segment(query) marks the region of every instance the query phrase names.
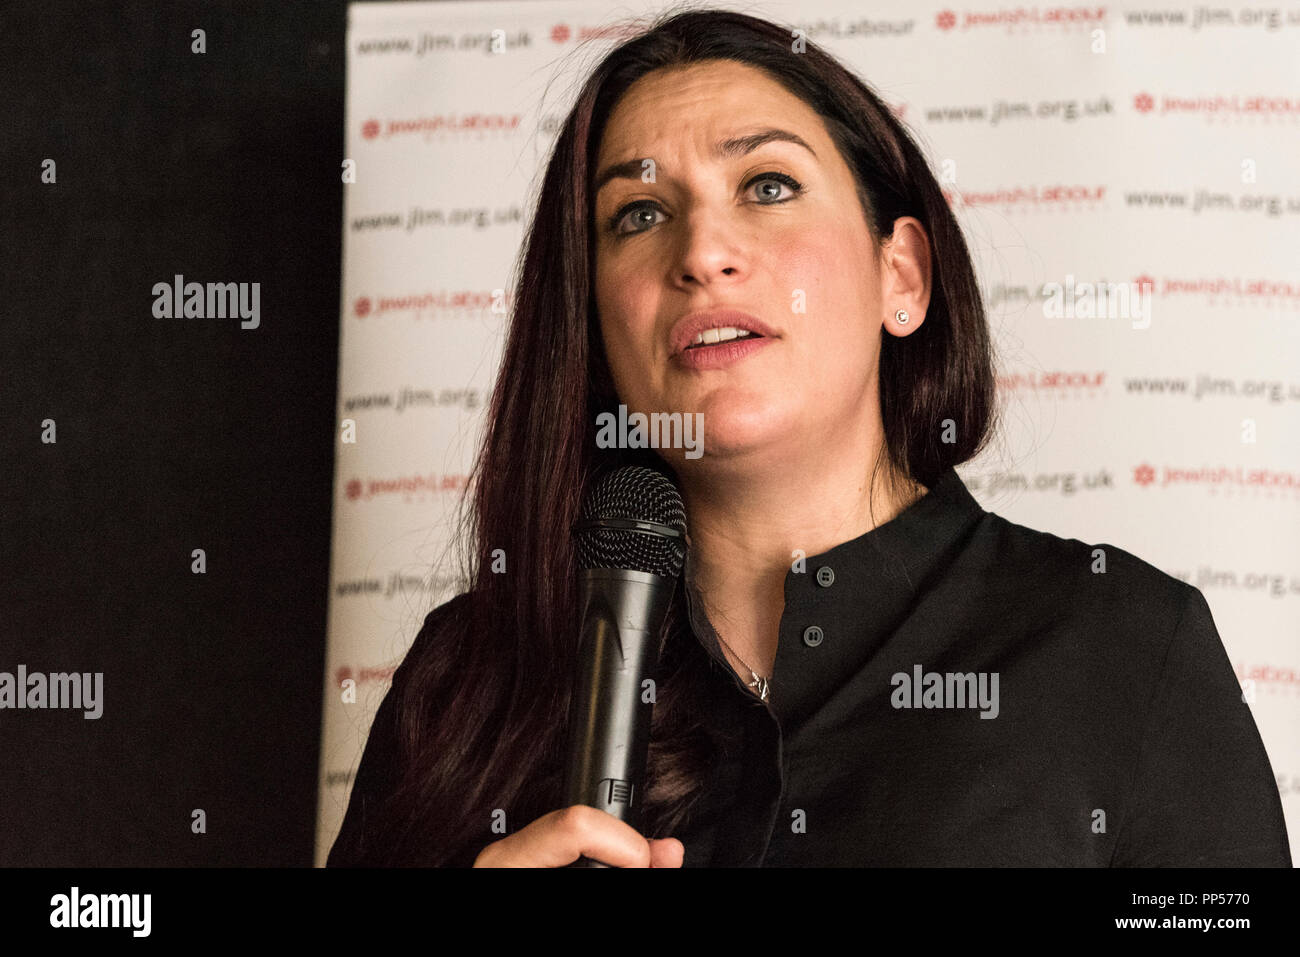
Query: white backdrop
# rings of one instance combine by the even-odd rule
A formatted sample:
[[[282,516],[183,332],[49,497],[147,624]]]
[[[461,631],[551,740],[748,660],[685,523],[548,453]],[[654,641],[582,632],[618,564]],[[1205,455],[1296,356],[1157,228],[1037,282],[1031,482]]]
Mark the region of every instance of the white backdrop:
[[[719,5],[786,23],[845,62],[874,88],[913,132],[949,196],[973,252],[997,346],[1005,431],[1000,444],[958,471],[982,505],[1013,521],[1072,539],[1117,545],[1202,589],[1260,728],[1281,790],[1295,860],[1300,864],[1300,8],[1110,5],[1104,8],[949,6],[879,1]],[[338,417],[339,429],[316,863],[322,864],[337,833],[372,716],[426,613],[460,589],[442,573],[455,501],[468,473],[502,344],[514,262],[550,147],[578,86],[598,59],[627,34],[616,25],[661,5],[535,2],[375,3],[349,7],[345,158],[355,163],[355,182],[346,183]],[[1087,282],[1139,283],[1151,291],[1151,320],[1045,311],[1044,289]]]

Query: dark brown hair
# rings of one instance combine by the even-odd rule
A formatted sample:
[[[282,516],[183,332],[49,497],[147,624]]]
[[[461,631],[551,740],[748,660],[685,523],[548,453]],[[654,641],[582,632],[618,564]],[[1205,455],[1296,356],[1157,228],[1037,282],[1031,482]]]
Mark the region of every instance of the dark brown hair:
[[[393,789],[367,811],[368,864],[468,864],[482,847],[502,836],[489,830],[494,810],[504,810],[510,834],[559,806],[564,736],[577,648],[577,565],[570,531],[591,481],[608,468],[640,463],[673,472],[652,450],[598,449],[595,439],[597,414],[616,410],[594,305],[594,254],[591,179],[604,124],[630,84],[653,70],[721,59],[761,68],[819,114],[859,184],[861,201],[877,250],[899,216],[916,217],[932,241],[932,294],[923,325],[907,338],[883,334],[879,379],[887,470],[930,487],[942,472],[975,456],[993,427],[994,376],[988,328],[970,257],[959,228],[921,152],[885,103],[843,66],[811,43],[794,53],[790,29],[735,12],[696,10],[667,14],[604,57],[584,85],[564,123],[546,169],[518,269],[515,305],[458,536],[468,590],[442,609],[436,639],[405,665],[402,687],[394,686],[399,752]],[[643,830],[647,837],[671,836],[688,814],[715,751],[701,717],[708,660],[686,625],[683,585],[679,582],[657,686]],[[491,570],[497,549],[507,562],[505,574]],[[943,442],[945,419],[957,440]]]

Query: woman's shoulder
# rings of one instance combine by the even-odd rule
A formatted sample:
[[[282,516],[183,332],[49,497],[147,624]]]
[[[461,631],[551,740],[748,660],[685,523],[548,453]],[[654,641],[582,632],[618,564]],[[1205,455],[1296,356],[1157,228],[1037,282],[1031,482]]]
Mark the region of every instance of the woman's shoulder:
[[[1146,644],[1156,655],[1166,650],[1176,631],[1189,619],[1209,619],[1209,609],[1199,589],[1125,548],[1106,541],[1082,541],[1016,523],[992,512],[986,512],[970,545],[973,555],[972,574],[980,577],[981,590],[992,595],[1006,612],[1014,616],[1019,608],[1047,623],[1065,620],[1086,631],[1096,642],[1123,642],[1130,652]]]
[[[408,664],[418,660],[421,656],[432,652],[433,648],[457,623],[462,622],[469,609],[471,592],[463,591],[438,603],[426,613],[421,625],[407,652],[399,670],[405,671]]]
[[[1092,735],[1095,724],[1071,724],[1066,714],[1092,714],[1119,734],[1159,740],[1208,735],[1208,723],[1234,728],[1234,747],[1248,748],[1255,757],[1260,750],[1238,678],[1202,590],[1124,548],[1105,541],[1089,542],[1028,527],[988,513],[970,542],[975,556],[960,587],[982,597],[972,603],[979,609],[964,630],[1008,666],[1007,685],[1017,682],[1041,689],[1041,706],[1060,709],[1060,727],[1076,727]]]
[[[1107,580],[1119,587],[1141,588],[1155,593],[1157,598],[1180,598],[1188,586],[1185,582],[1161,569],[1133,552],[1109,542],[1066,538],[1051,532],[1016,523],[994,512],[986,512],[982,517],[980,533],[995,550],[999,561],[1010,564],[1018,574],[1028,574],[1035,568],[1045,577],[1085,575],[1091,580]]]
[[[471,592],[467,590],[453,595],[437,604],[426,614],[419,634],[424,634],[435,631],[445,623],[457,619],[466,612],[470,604]]]

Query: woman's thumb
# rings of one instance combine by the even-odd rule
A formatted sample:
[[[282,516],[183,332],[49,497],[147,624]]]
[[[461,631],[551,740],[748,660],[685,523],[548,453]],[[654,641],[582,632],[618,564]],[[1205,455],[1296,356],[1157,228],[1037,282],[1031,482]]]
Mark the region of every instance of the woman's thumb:
[[[650,839],[651,858],[650,867],[681,867],[684,855],[684,846],[681,841],[675,838]]]

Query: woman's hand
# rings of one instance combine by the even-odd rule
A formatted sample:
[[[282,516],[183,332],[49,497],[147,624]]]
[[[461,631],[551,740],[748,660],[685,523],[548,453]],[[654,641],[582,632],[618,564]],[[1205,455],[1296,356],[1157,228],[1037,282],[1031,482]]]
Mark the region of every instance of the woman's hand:
[[[683,843],[674,838],[647,840],[631,826],[602,810],[584,805],[574,805],[544,814],[519,831],[486,846],[475,859],[472,867],[563,867],[584,856],[614,867],[681,867],[684,853]]]

